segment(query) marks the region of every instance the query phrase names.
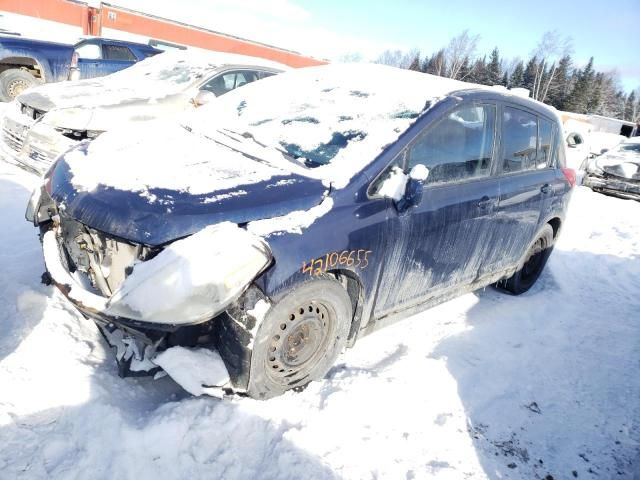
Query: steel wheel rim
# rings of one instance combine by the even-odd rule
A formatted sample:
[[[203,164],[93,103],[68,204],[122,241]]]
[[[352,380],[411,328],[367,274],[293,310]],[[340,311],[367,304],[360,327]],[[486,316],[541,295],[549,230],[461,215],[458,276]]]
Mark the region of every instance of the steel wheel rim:
[[[313,300],[300,305],[287,313],[286,317],[281,319],[277,326],[277,331],[271,336],[266,359],[266,369],[269,376],[275,382],[286,385],[295,385],[308,376],[321,357],[325,355],[336,324],[334,311],[325,304],[319,301]]]
[[[25,80],[18,79],[13,81],[9,83],[8,88],[8,93],[11,98],[15,98],[17,96],[30,86]]]

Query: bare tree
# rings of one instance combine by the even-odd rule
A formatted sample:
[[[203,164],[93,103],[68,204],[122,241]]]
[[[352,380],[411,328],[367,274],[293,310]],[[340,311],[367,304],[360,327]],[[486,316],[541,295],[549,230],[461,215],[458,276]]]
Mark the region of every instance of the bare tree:
[[[552,83],[561,57],[569,55],[573,52],[572,39],[567,36],[563,38],[559,32],[557,30],[545,32],[532,54],[541,61],[536,65],[536,70],[532,92],[532,98],[542,101],[544,101],[548,93],[550,85]],[[548,65],[551,64],[550,70],[546,74]]]
[[[343,63],[360,63],[364,61],[362,54],[358,52],[348,52],[341,55],[337,58],[337,61]]]
[[[464,64],[465,58],[468,59],[474,58],[480,35],[469,35],[469,30],[464,30],[462,33],[450,40],[447,46],[444,50],[444,58],[445,62],[448,67],[447,77],[455,79],[459,77],[460,71]]]
[[[375,63],[391,66],[400,67],[402,63],[403,59],[403,52],[400,50],[386,50],[382,52],[374,62]]]

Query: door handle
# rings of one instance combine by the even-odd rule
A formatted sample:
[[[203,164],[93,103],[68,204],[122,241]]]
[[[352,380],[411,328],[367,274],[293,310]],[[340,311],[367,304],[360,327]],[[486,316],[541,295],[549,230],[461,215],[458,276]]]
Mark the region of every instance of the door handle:
[[[487,196],[483,196],[477,204],[477,206],[481,209],[487,209],[491,207],[494,203],[494,201],[490,198]]]
[[[540,189],[541,193],[546,194],[550,193],[551,191],[551,186],[548,184],[544,184]]]

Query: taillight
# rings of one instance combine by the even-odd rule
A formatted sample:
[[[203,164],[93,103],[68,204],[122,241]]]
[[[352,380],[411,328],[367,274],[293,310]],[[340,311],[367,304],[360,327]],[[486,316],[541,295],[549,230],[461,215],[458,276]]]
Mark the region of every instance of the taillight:
[[[562,171],[565,177],[569,184],[570,188],[574,187],[576,183],[576,173],[573,169],[564,167],[566,168],[562,168]]]
[[[74,51],[71,61],[71,67],[73,68],[77,68],[78,64],[78,53]]]

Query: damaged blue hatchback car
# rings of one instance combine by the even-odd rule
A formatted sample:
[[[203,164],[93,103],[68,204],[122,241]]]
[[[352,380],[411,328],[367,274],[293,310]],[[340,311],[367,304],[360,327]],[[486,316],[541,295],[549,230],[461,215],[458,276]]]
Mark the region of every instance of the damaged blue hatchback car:
[[[575,176],[566,166],[561,124],[554,111],[537,102],[498,90],[379,65],[331,65],[293,71],[246,86],[173,123],[151,122],[136,131],[111,131],[64,154],[44,177],[44,185],[33,193],[26,217],[40,228],[47,271],[43,279],[52,283],[87,317],[93,319],[113,347],[123,376],[158,372],[158,358],[173,348],[217,350],[230,376],[218,389],[265,399],[323,378],[342,350],[382,326],[469,291],[491,285],[516,295],[527,291],[539,277],[561,228]]]

